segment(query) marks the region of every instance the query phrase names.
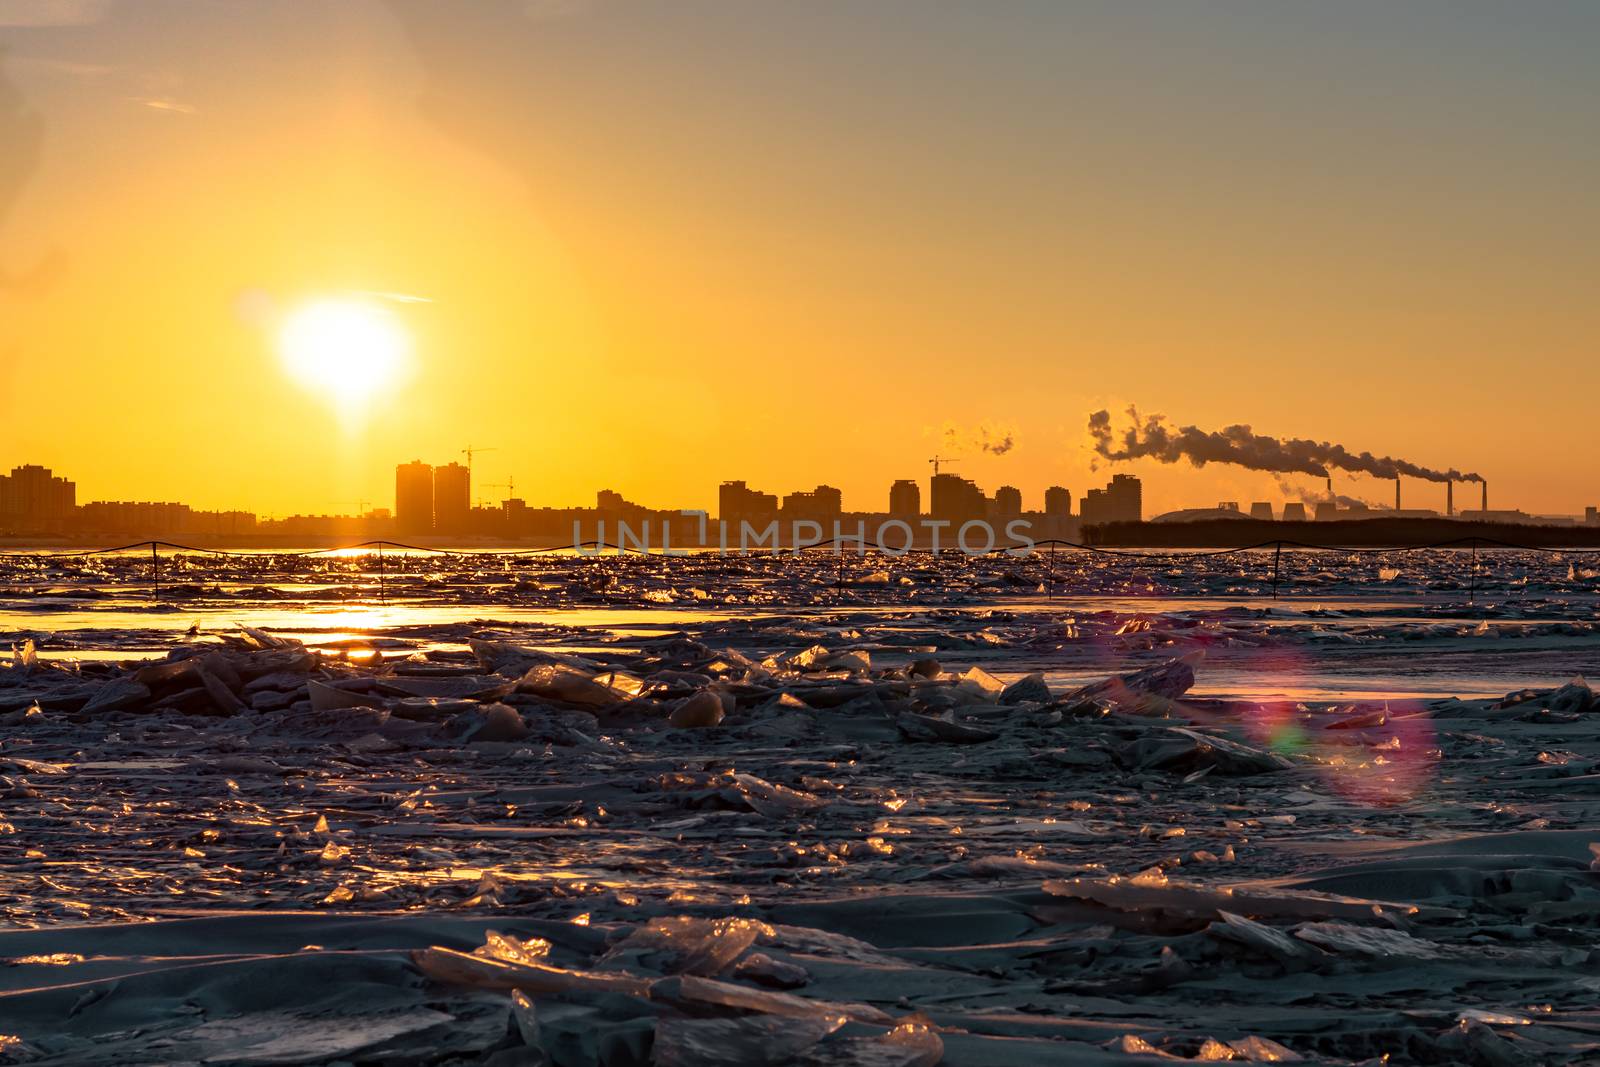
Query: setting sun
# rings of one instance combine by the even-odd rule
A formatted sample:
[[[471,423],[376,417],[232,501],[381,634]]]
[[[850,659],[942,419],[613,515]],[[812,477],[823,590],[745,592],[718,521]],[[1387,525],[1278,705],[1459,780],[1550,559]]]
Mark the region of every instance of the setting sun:
[[[321,393],[343,410],[361,408],[375,394],[391,386],[406,367],[411,348],[409,336],[393,312],[376,304],[350,299],[326,299],[310,303],[288,314],[279,333],[279,349],[286,369],[294,379],[309,390]]]

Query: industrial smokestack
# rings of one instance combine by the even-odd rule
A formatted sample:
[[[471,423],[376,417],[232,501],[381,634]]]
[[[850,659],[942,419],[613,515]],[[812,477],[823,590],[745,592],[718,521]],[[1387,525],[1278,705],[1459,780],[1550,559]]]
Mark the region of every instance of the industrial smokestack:
[[[1395,509],[1398,513],[1401,509],[1401,479],[1397,476],[1395,491]]]
[[[1328,497],[1330,501],[1334,499],[1331,474],[1327,476],[1326,483]]]
[[[1486,514],[1488,511],[1487,484],[1485,480],[1482,484],[1482,511]]]
[[[1198,468],[1211,463],[1233,464],[1254,470],[1325,477],[1338,470],[1386,480],[1402,476],[1433,482],[1482,480],[1479,474],[1452,469],[1436,470],[1399,458],[1354,451],[1339,443],[1298,439],[1280,439],[1255,433],[1249,425],[1232,425],[1215,432],[1192,426],[1172,426],[1160,415],[1142,417],[1131,407],[1128,414],[1133,424],[1120,435],[1113,430],[1110,412],[1102,409],[1089,415],[1088,430],[1096,455],[1113,463],[1149,457],[1165,464],[1186,460]]]
[[[1451,517],[1454,513],[1453,508],[1453,481],[1446,481],[1447,491],[1447,517]]]

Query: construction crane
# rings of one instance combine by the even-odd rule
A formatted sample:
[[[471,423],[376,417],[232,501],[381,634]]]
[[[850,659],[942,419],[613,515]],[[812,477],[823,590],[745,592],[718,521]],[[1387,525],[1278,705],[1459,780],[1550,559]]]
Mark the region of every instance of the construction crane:
[[[936,456],[928,460],[933,468],[933,472],[934,476],[938,476],[940,472],[940,467],[941,463],[947,464],[953,461],[953,457],[942,457]]]
[[[514,497],[514,475],[508,475],[508,481],[505,483],[486,483],[483,488],[503,488],[507,490],[506,496],[507,500]]]
[[[356,508],[355,517],[364,517],[367,513],[368,508],[372,502],[367,500],[360,500],[356,501],[351,501],[339,502],[342,505],[354,504]]]
[[[471,478],[473,459],[475,455],[484,451],[492,451],[497,449],[493,447],[475,447],[470,444],[460,452],[467,457],[467,468],[468,482],[470,487],[472,480]],[[473,506],[481,506],[481,499],[474,498]]]
[[[484,451],[492,451],[497,449],[493,447],[475,447],[470,444],[460,452],[466,456],[468,473],[470,478],[473,460],[475,455]]]

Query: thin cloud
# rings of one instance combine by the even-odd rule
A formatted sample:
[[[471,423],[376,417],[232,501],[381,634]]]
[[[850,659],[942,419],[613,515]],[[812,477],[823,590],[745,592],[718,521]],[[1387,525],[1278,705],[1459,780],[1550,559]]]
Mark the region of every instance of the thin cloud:
[[[0,0],[0,27],[38,27],[84,25],[99,22],[109,10],[111,0]]]
[[[117,68],[111,65],[90,63],[39,56],[19,56],[12,58],[12,63],[16,68],[30,70],[52,75],[58,75],[86,79],[102,78],[114,72]]]
[[[524,16],[531,20],[542,21],[571,17],[585,13],[593,7],[592,0],[523,0],[522,9]]]
[[[384,291],[358,291],[352,295],[365,296],[401,304],[432,303],[434,298],[412,294]]]
[[[199,109],[195,106],[168,98],[152,98],[132,97],[131,100],[145,107],[159,111],[169,113],[188,115],[194,115],[199,113]]]

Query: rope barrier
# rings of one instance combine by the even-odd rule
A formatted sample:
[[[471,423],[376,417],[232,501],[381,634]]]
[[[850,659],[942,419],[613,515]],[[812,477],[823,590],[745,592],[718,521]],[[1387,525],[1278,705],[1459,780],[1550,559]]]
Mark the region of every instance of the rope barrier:
[[[0,552],[0,560],[44,560],[84,558],[159,549],[218,557],[254,559],[305,558],[369,550],[395,549],[422,554],[452,557],[516,557],[593,549],[599,552],[610,549],[638,555],[671,558],[708,553],[715,545],[692,549],[661,550],[597,540],[524,548],[453,549],[376,539],[347,545],[298,550],[205,548],[155,539],[115,547],[62,551]],[[1472,536],[1437,542],[1389,546],[1347,546],[1278,539],[1227,548],[1150,551],[1115,548],[1053,538],[995,546],[976,554],[956,546],[938,551],[962,551],[968,555],[992,555],[1042,547],[1074,549],[1096,555],[1134,559],[1175,560],[1205,559],[1272,549],[1280,553],[1283,548],[1364,555],[1381,555],[1460,548],[1495,548],[1552,555],[1600,555],[1600,548],[1533,546],[1488,537]],[[762,552],[778,554],[821,549],[845,544],[854,545],[861,551],[884,549],[853,535],[789,546],[777,545],[738,550],[741,556]],[[906,549],[898,552],[929,552],[933,549]]]

